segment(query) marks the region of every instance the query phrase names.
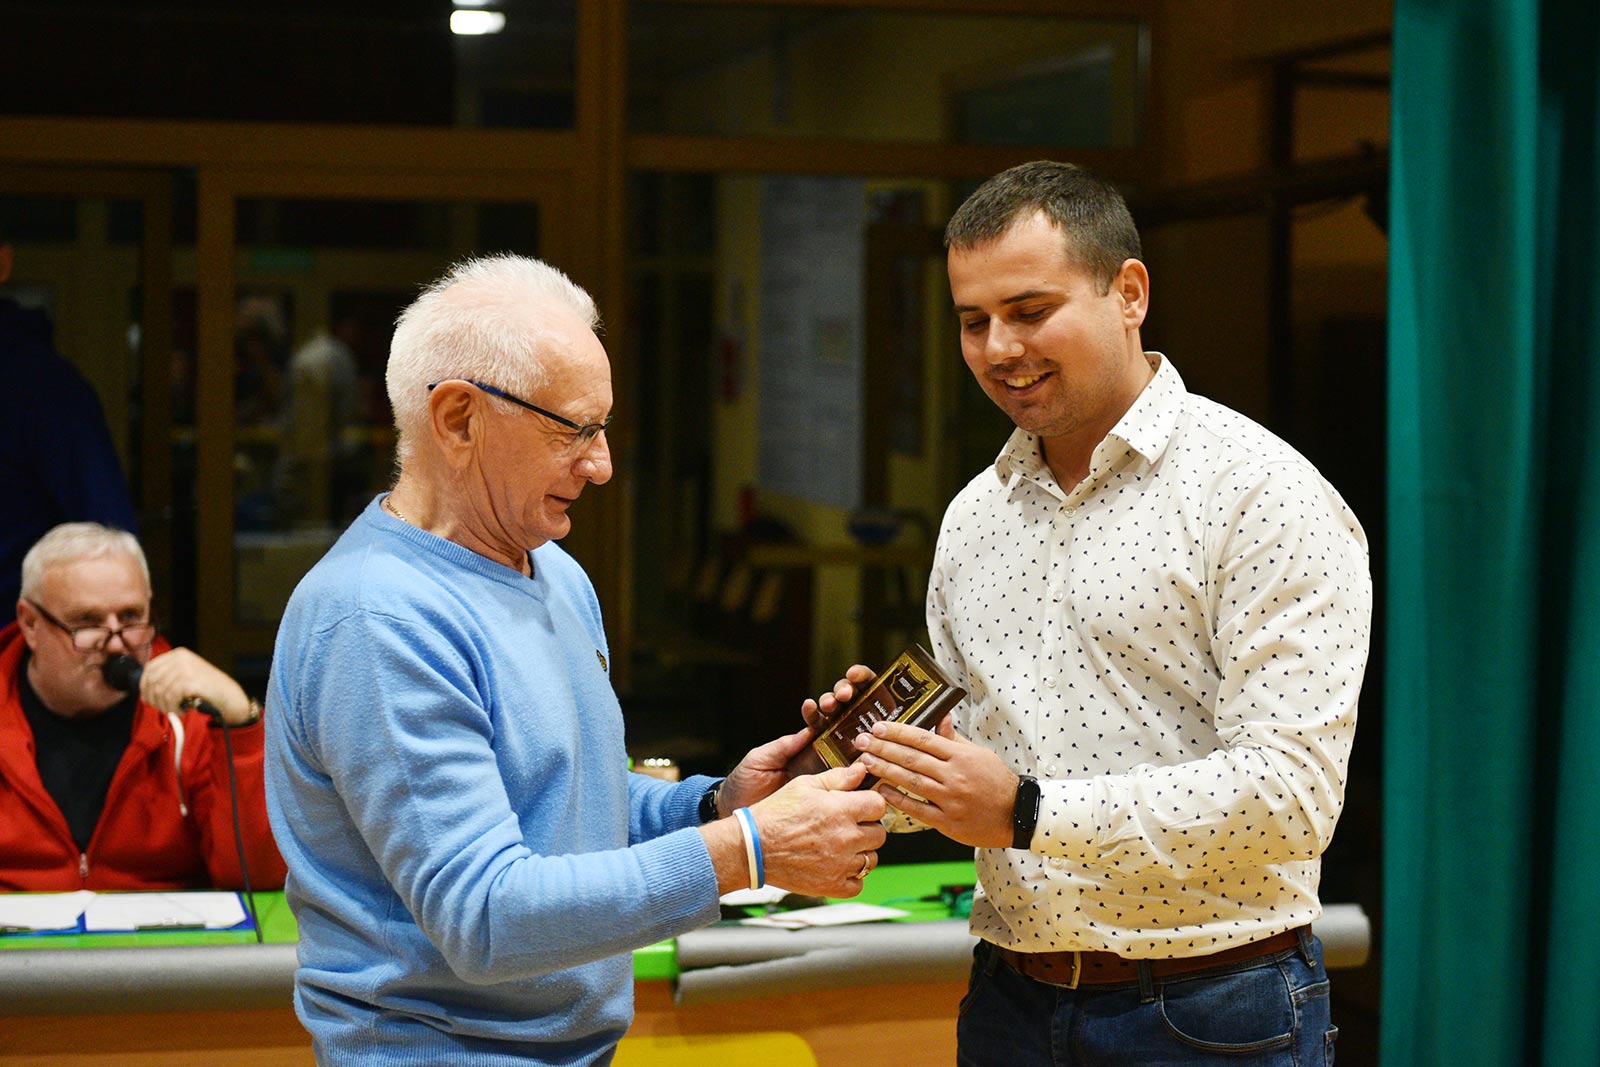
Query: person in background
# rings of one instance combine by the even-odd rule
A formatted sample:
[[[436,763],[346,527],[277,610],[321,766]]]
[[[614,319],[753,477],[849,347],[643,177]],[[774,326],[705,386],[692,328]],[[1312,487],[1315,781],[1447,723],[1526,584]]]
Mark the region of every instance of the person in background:
[[[961,1065],[1322,1064],[1335,1039],[1320,943],[1313,935],[1321,860],[1340,814],[1370,633],[1372,598],[1365,535],[1344,501],[1301,454],[1247,418],[1188,392],[1172,361],[1140,344],[1151,288],[1133,221],[1115,188],[1072,165],[1037,161],[990,179],[957,210],[946,230],[949,275],[964,359],[981,386],[1017,427],[995,461],[955,498],[944,517],[927,595],[927,621],[935,656],[969,695],[936,733],[881,722],[856,742],[885,797],[905,815],[976,849],[980,887],[970,918],[979,943],[957,1030]]]
[[[622,714],[610,682],[610,653],[598,602],[584,570],[558,546],[580,494],[610,479],[611,374],[591,297],[554,267],[530,258],[498,256],[464,262],[427,288],[399,317],[385,374],[398,437],[398,481],[369,505],[294,590],[279,627],[269,686],[268,807],[290,871],[286,892],[300,932],[295,1004],[322,1064],[604,1064],[632,1021],[632,950],[718,920],[720,894],[771,882],[798,893],[853,897],[876,862],[885,804],[854,767],[790,780],[783,768],[810,738],[804,730],[752,750],[723,781],[695,775],[679,784],[628,772]],[[736,715],[748,693],[706,693]]]
[[[278,299],[266,294],[249,294],[240,297],[235,308],[234,365],[235,425],[256,426],[277,422],[283,401],[285,370],[289,357],[285,316]]]
[[[346,522],[366,500],[360,498],[348,512],[342,505],[350,497],[352,480],[368,491],[371,487],[352,471],[360,448],[346,435],[359,421],[359,363],[356,352],[371,340],[370,316],[363,308],[349,307],[339,311],[327,330],[320,331],[291,355],[284,377],[284,392],[280,414],[281,451],[274,475],[278,496],[286,518],[296,525],[323,526]]]
[[[93,523],[68,523],[48,531],[25,555],[16,621],[0,630],[0,891],[149,890],[244,886],[235,834],[223,729],[193,705],[204,700],[231,729],[243,846],[251,888],[280,888],[286,871],[267,822],[263,780],[261,710],[233,678],[188,649],[170,647],[155,632],[146,559],[134,535]],[[108,682],[104,666],[114,656],[126,656],[142,667],[135,693],[125,693]]]
[[[22,556],[48,529],[67,521],[94,521],[129,530],[136,530],[134,504],[97,393],[74,365],[55,350],[51,320],[41,311],[22,308],[13,300],[0,298],[0,449],[0,585],[0,603],[12,603],[18,595]],[[0,286],[9,280],[14,266],[15,249],[0,228]]]

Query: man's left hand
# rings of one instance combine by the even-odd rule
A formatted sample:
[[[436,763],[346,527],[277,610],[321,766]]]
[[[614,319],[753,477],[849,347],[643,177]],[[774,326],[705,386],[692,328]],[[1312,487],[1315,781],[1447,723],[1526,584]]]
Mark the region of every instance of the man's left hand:
[[[821,728],[838,710],[847,706],[856,695],[857,687],[864,686],[875,678],[875,672],[865,665],[855,664],[848,668],[844,677],[838,680],[830,691],[820,695],[817,699],[806,699],[801,706],[802,717],[813,732],[820,732]]]
[[[718,799],[719,811],[728,813],[742,806],[748,806],[766,798],[791,780],[786,767],[815,737],[817,727],[838,708],[848,703],[855,694],[855,687],[875,677],[870,668],[858,664],[849,668],[833,689],[816,699],[805,699],[801,708],[806,727],[796,733],[782,737],[750,751],[728,776],[721,787]]]
[[[215,708],[230,725],[242,725],[251,721],[252,705],[243,688],[230,676],[187,648],[179,647],[152,658],[144,667],[140,687],[140,698],[164,712],[182,712],[193,700],[203,700]]]
[[[886,720],[874,724],[870,735],[863,734],[856,742],[868,771],[882,779],[875,788],[894,807],[956,841],[976,847],[1009,847],[1012,842],[1012,818],[1019,778],[994,752],[956,735],[951,718],[946,715],[935,732]]]

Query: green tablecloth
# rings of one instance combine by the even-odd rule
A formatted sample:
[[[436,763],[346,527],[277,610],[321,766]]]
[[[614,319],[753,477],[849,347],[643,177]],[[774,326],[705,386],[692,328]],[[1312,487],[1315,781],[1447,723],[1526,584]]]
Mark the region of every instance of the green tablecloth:
[[[867,878],[862,892],[855,900],[894,907],[911,913],[907,918],[892,921],[913,922],[948,919],[952,917],[951,905],[938,896],[941,886],[972,886],[976,878],[973,862],[949,862],[898,865],[878,868]],[[679,974],[675,942],[667,941],[634,951],[634,973],[637,980],[677,978]]]
[[[950,918],[948,905],[936,897],[942,885],[972,885],[975,875],[971,862],[949,862],[881,867],[869,875],[859,901],[889,905],[913,913],[905,922]],[[32,935],[0,935],[0,950],[58,950],[62,949],[254,944],[253,930],[188,930],[115,933]],[[292,944],[297,940],[297,925],[282,892],[258,892],[255,901],[265,943]],[[634,951],[635,978],[643,980],[677,978],[678,972],[674,942],[666,941]]]

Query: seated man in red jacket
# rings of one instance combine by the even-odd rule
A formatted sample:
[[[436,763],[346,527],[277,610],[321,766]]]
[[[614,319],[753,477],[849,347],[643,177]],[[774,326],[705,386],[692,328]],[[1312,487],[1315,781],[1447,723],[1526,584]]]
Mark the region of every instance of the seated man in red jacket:
[[[0,890],[238,888],[245,882],[235,838],[224,730],[194,705],[203,700],[227,722],[233,751],[244,852],[252,888],[281,888],[286,870],[272,838],[265,811],[261,711],[234,679],[186,648],[172,649],[154,632],[148,566],[133,535],[94,523],[68,523],[53,528],[34,545],[24,559],[16,622],[0,630]],[[122,692],[107,681],[103,665],[120,654],[140,664],[136,694]]]

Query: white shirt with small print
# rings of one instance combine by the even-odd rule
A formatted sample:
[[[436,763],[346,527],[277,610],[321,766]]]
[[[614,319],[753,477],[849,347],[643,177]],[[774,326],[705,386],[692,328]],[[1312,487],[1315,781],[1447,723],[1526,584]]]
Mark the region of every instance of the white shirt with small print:
[[[1354,514],[1308,460],[1257,423],[1186,390],[1170,360],[1148,353],[1155,376],[1093,455],[1087,478],[1066,491],[1055,482],[1034,435],[1017,429],[997,459],[956,497],[944,517],[928,591],[927,616],[934,655],[970,694],[955,712],[958,730],[1041,782],[1042,808],[1030,850],[978,849],[979,890],[970,917],[975,935],[1018,951],[1108,950],[1135,959],[1202,955],[1300,926],[1319,916],[1320,861],[1340,813],[1369,641],[1372,595],[1365,536]]]

